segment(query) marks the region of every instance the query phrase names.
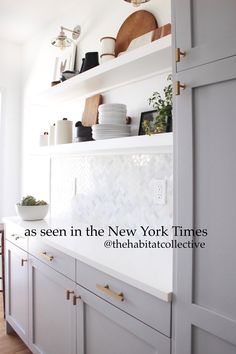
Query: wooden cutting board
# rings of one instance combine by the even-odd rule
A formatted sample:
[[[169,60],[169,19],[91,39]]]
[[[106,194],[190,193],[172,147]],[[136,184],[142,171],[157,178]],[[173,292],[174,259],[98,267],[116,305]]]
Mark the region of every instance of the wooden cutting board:
[[[115,51],[116,57],[120,53],[126,51],[131,41],[136,38],[151,31],[155,30],[158,26],[157,22],[153,14],[145,10],[139,10],[130,15],[124,22],[120,28],[116,40]]]
[[[98,95],[93,96],[86,99],[85,106],[82,118],[82,122],[83,126],[89,127],[98,123],[98,108],[99,106],[102,102],[102,96],[98,94]]]

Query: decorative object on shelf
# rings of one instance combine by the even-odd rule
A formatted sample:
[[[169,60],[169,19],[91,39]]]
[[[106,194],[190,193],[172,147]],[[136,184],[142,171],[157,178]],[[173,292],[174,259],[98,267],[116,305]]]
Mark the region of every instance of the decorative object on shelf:
[[[48,136],[48,132],[44,132],[44,134],[40,135],[40,140],[39,145],[42,146],[47,146],[49,142]]]
[[[55,131],[55,144],[63,144],[72,143],[72,129],[73,131],[72,121],[70,121],[66,118],[63,118],[63,120],[60,120],[56,122]]]
[[[50,126],[49,139],[49,145],[55,145],[55,122],[54,124]]]
[[[67,70],[63,72],[62,71],[61,81],[64,81],[70,79],[70,78],[75,76],[80,72],[76,71],[73,71]]]
[[[73,44],[68,48],[65,49],[65,51],[61,52],[56,56],[54,66],[53,81],[60,81],[61,77],[63,72],[68,71],[74,71],[75,61],[76,50],[76,46],[75,43],[71,43]]]
[[[104,55],[105,54],[109,54],[114,55],[115,53],[115,47],[116,39],[112,37],[104,37],[100,39],[100,47],[101,45],[100,52],[100,56]]]
[[[143,4],[147,2],[151,0],[123,0],[130,3],[135,7],[139,7],[142,3]]]
[[[63,50],[64,49],[67,47],[68,47],[75,43],[73,42],[79,38],[81,31],[81,27],[78,25],[72,30],[62,26],[61,27],[59,35],[51,41],[51,44],[54,46],[58,47]],[[72,39],[68,38],[65,33],[65,31],[68,31],[72,33]]]
[[[28,221],[29,220],[41,220],[45,218],[48,212],[49,208],[49,206],[45,201],[41,200],[36,200],[33,196],[29,195],[27,196],[22,198],[21,202],[16,204],[15,207],[17,215],[24,220]]]
[[[87,98],[85,102],[85,106],[82,118],[82,123],[84,127],[90,127],[98,123],[98,109],[99,107],[102,103],[102,95],[98,95],[100,94]]]
[[[85,54],[85,59],[80,72],[82,72],[81,73],[93,68],[94,67],[98,66],[99,64],[98,56],[98,52],[89,52]]]
[[[61,81],[59,80],[55,81],[52,81],[51,84],[52,87],[57,85],[61,83]]]
[[[100,64],[102,64],[115,58],[115,54],[102,54],[100,57]]]
[[[110,124],[121,125],[126,124],[127,108],[125,104],[118,104],[114,103],[116,104],[104,104],[100,105],[98,109],[99,113],[99,124]]]
[[[153,31],[152,41],[158,40],[159,39],[170,34],[171,34],[171,24],[169,23]]]
[[[82,58],[82,62],[79,72],[80,73],[84,72],[83,71],[85,60],[85,58]]]
[[[154,92],[149,99],[149,104],[156,110],[148,112],[143,112],[141,115],[140,127],[139,134],[142,134],[144,132],[149,135],[158,133],[171,132],[172,130],[172,99],[173,93],[172,78],[170,74],[166,80],[171,82],[164,88],[164,99],[159,92]]]
[[[120,28],[117,35],[115,49],[115,54],[117,57],[119,53],[126,51],[132,40],[147,33],[155,30],[158,26],[156,19],[153,14],[147,11],[143,10],[139,10],[130,15],[124,22]]]
[[[112,139],[110,138],[126,137],[130,136],[130,126],[126,124],[127,109],[125,104],[103,104],[99,106],[99,125],[92,125],[93,139],[95,140]]]
[[[83,126],[82,122],[78,121],[75,125],[76,129],[76,137],[74,138],[74,142],[78,142],[89,141],[93,140],[92,137],[92,129],[89,125],[88,127]]]
[[[130,51],[145,45],[161,38],[170,34],[171,34],[171,25],[169,22],[168,24],[147,33],[132,40],[129,45],[126,52]]]
[[[157,112],[156,110],[152,110],[150,111],[142,112],[141,115],[139,129],[139,135],[152,135],[148,133],[146,129],[145,129],[147,124],[151,125],[155,123],[153,123]]]
[[[127,52],[133,50],[149,43],[151,43],[153,36],[154,31],[151,31],[147,33],[132,40],[129,45],[127,49]]]

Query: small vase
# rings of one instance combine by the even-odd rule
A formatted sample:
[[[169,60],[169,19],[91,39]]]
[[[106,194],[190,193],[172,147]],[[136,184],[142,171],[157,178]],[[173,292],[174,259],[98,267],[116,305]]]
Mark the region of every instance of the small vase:
[[[82,62],[81,67],[79,73],[82,73],[84,69],[84,66],[85,58],[82,58]]]
[[[99,63],[98,52],[89,52],[85,54],[85,59],[84,64],[82,70],[82,72],[84,72],[90,69],[99,65]]]
[[[173,128],[172,130],[172,116],[168,116],[167,119],[166,132],[172,132]]]

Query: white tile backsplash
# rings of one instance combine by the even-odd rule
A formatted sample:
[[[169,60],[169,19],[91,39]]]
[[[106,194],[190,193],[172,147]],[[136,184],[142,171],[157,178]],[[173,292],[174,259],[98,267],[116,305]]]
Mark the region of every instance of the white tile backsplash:
[[[153,226],[163,225],[167,226],[172,225],[173,173],[173,167],[172,154],[128,154],[112,156],[108,155],[100,156],[56,157],[52,159],[51,181],[51,208],[52,216],[64,216],[72,213],[79,222],[98,225],[119,225],[133,227],[140,225],[149,225]],[[165,205],[157,205],[155,202],[155,179],[165,179],[167,182],[167,201]]]

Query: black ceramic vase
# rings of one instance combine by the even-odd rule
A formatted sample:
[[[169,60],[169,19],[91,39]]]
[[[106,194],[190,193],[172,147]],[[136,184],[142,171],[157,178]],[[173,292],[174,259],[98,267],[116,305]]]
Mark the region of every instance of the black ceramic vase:
[[[89,52],[85,54],[85,59],[82,68],[81,67],[81,72],[84,72],[90,69],[99,65],[99,59],[98,52]]]
[[[172,116],[168,116],[167,121],[166,132],[172,132],[173,129],[172,124]]]

